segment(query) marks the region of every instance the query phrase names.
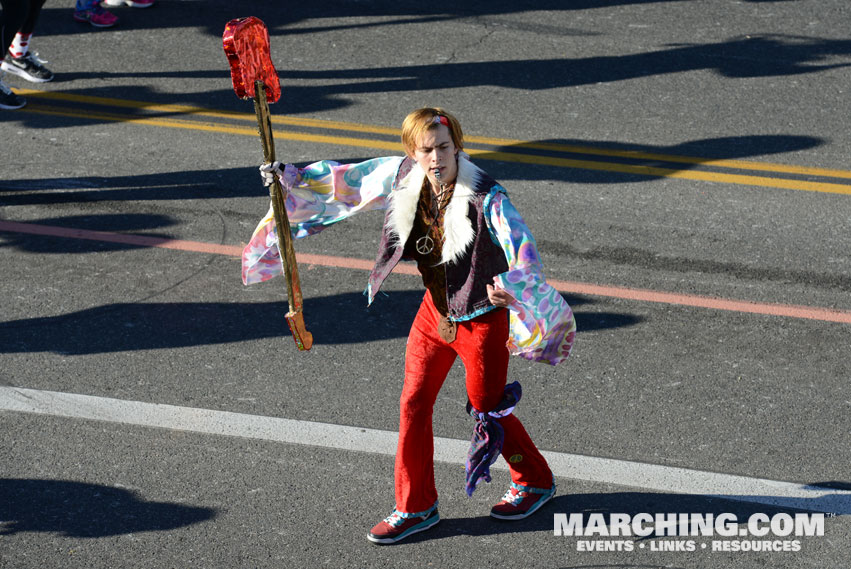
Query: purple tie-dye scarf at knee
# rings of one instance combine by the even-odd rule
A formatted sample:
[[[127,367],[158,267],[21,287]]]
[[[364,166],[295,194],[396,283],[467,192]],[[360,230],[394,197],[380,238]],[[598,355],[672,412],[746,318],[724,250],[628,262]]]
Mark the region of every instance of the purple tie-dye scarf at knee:
[[[512,413],[514,408],[522,396],[522,390],[519,382],[515,381],[505,387],[503,400],[490,412],[484,413],[474,408],[470,402],[467,403],[467,411],[476,421],[466,462],[466,493],[471,497],[479,482],[483,479],[487,482],[491,482],[490,467],[501,453],[504,440],[504,431],[498,419]]]

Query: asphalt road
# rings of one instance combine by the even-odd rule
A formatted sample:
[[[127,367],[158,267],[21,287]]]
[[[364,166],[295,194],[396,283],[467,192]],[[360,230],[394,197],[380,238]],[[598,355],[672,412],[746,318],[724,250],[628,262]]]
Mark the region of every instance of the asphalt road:
[[[116,9],[120,25],[100,31],[71,20],[71,3],[48,0],[31,45],[57,74],[55,82],[37,85],[6,76],[30,101],[25,109],[0,113],[0,423],[0,567],[575,567],[846,567],[851,537],[851,398],[847,390],[851,312],[851,203],[848,4],[841,0],[743,1],[468,2],[336,1],[317,3],[162,0],[150,10]],[[243,287],[238,252],[269,205],[255,168],[263,160],[251,103],[235,97],[220,39],[226,21],[251,14],[266,21],[284,96],[273,108],[278,156],[297,165],[320,159],[347,161],[399,153],[396,130],[407,112],[422,105],[442,105],[461,119],[474,160],[504,184],[537,238],[548,276],[574,307],[580,329],[574,356],[557,368],[512,360],[510,375],[525,385],[518,412],[539,446],[565,462],[554,503],[528,521],[499,525],[486,517],[509,483],[504,469],[470,499],[463,494],[463,455],[437,463],[442,523],[429,533],[392,547],[376,547],[365,540],[366,531],[393,508],[392,457],[384,447],[353,448],[344,440],[305,444],[240,430],[243,418],[288,419],[308,431],[324,423],[392,434],[396,430],[406,334],[422,291],[418,276],[391,276],[385,295],[367,310],[362,294],[367,272],[350,262],[374,259],[382,214],[373,211],[300,242],[306,320],[317,341],[310,353],[297,353],[286,326],[283,280]],[[695,551],[660,551],[666,541],[685,548],[688,537],[635,539],[632,551],[582,552],[586,538],[553,535],[557,514],[734,514],[738,516],[826,512],[824,536],[772,538],[799,541],[799,552],[713,551],[719,535],[694,538]],[[458,441],[470,435],[460,363],[449,376],[435,408],[435,436]],[[92,416],[64,416],[51,408],[10,410],[33,394],[92,396]],[[103,413],[124,401],[174,409],[186,423],[151,426]],[[203,430],[206,411],[229,411],[224,434]],[[797,485],[814,498],[810,508],[777,496]],[[728,485],[722,493],[697,487],[701,472]],[[778,490],[762,496],[750,489],[749,479]],[[610,468],[571,471],[600,457]]]

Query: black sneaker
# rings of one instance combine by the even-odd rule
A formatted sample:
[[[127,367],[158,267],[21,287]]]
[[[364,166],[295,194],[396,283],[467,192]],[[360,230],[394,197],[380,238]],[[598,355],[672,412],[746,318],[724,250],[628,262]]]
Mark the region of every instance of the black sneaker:
[[[26,104],[26,100],[13,92],[2,80],[2,74],[0,74],[0,109],[18,109],[24,107]]]
[[[45,62],[38,58],[37,54],[30,53],[19,58],[14,58],[11,54],[7,53],[2,63],[2,70],[6,71],[12,74],[20,76],[29,81],[38,83],[47,82],[53,80],[54,74],[42,64]]]

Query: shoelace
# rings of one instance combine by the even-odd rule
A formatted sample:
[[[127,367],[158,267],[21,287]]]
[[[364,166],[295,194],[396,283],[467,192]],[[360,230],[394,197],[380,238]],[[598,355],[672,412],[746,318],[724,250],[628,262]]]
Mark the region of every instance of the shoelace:
[[[41,66],[49,61],[41,59],[38,52],[30,52],[21,58],[22,59],[28,61],[32,63],[37,66]]]
[[[522,500],[526,493],[522,491],[512,492],[513,489],[509,489],[505,494],[501,500],[512,505],[516,505],[516,503]]]
[[[394,510],[393,513],[384,519],[384,522],[391,526],[395,527],[403,523],[404,519],[400,516],[398,512]]]

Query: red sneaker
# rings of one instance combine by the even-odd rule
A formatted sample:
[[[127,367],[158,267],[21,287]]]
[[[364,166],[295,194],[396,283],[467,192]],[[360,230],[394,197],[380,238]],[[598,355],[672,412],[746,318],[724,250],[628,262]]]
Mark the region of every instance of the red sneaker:
[[[523,519],[531,515],[539,509],[555,495],[556,487],[554,483],[550,489],[542,489],[519,485],[512,482],[511,486],[502,498],[500,502],[493,507],[490,513],[491,517],[503,520],[518,520]]]
[[[395,508],[392,514],[374,526],[368,534],[367,538],[374,543],[381,544],[390,544],[395,543],[413,534],[429,529],[440,521],[436,503],[430,510],[413,514],[399,513]]]

